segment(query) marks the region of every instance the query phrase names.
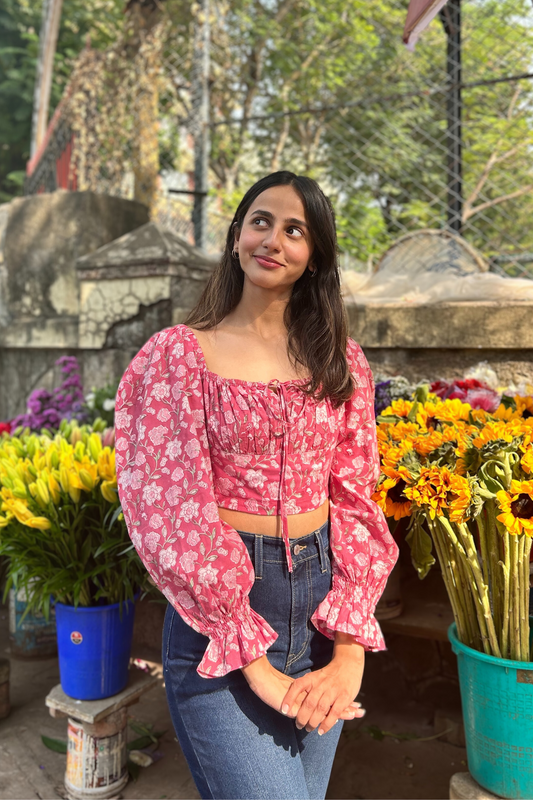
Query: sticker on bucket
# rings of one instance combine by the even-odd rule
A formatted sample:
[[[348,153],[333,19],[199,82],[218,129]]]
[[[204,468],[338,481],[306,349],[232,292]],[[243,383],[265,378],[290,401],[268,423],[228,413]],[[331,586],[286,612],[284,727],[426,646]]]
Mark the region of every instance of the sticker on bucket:
[[[83,637],[81,633],[77,631],[73,631],[70,636],[71,642],[76,645],[78,645],[82,643],[83,639]]]

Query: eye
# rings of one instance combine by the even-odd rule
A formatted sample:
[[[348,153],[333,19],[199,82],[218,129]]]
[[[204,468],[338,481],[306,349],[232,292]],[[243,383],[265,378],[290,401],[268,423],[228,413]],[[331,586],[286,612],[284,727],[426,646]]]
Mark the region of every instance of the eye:
[[[268,225],[267,219],[258,217],[252,221],[252,225],[258,227],[265,227],[262,225],[257,224],[259,223],[263,223],[266,225]]]
[[[296,236],[296,238],[299,238],[304,236],[303,232],[298,228],[294,226],[290,226],[287,230],[288,233],[292,236]]]

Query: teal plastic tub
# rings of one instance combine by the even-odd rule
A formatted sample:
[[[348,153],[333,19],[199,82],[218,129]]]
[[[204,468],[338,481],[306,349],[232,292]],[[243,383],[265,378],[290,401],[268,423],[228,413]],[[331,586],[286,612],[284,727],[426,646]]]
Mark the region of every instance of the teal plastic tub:
[[[448,634],[453,650],[457,654],[469,771],[475,780],[487,790],[504,798],[519,798],[525,800],[533,799],[533,662],[521,662],[498,658],[479,652],[461,643],[457,638],[455,623],[449,629]]]

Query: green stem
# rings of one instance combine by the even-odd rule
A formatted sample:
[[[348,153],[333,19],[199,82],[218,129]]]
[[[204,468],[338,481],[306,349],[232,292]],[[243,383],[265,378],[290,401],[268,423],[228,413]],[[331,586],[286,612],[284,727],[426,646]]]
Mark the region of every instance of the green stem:
[[[519,583],[520,605],[520,660],[525,661],[529,660],[529,560],[529,551],[530,547],[525,546],[532,541],[523,533],[519,541]],[[526,559],[526,549],[528,550]]]
[[[525,600],[525,608],[524,639],[525,644],[524,647],[525,661],[530,661],[530,626],[529,609],[530,587],[530,559],[533,542],[531,538],[528,536],[525,537],[524,556],[523,588]]]
[[[500,650],[494,626],[487,587],[483,580],[483,576],[479,563],[473,537],[466,524],[457,524],[456,526],[470,571],[476,587],[481,607],[481,615],[484,619],[484,624],[479,625],[488,640],[483,642],[485,652],[500,657]],[[442,517],[441,521],[449,533],[450,537],[457,540],[457,536],[451,524],[446,518]],[[478,609],[478,618],[481,624],[480,614]]]
[[[465,612],[461,604],[454,578],[450,559],[442,535],[437,523],[437,519],[431,520],[429,513],[426,518],[433,536],[433,540],[440,565],[442,575],[451,604],[457,629],[459,640],[467,644],[467,625],[465,616]]]
[[[510,652],[512,660],[520,660],[520,602],[519,587],[518,544],[516,536],[511,535],[509,544],[510,560]]]
[[[502,538],[504,547],[504,561],[499,563],[502,569],[504,591],[503,604],[502,631],[502,658],[508,658],[509,656],[510,611],[511,585],[510,563],[511,565],[510,546],[510,533],[506,530],[503,534]]]
[[[503,580],[503,576],[500,565],[501,537],[497,526],[495,506],[493,500],[488,500],[485,505],[487,517],[487,536],[489,555],[491,578],[491,595],[495,625],[500,637],[500,646],[502,646],[503,608],[503,599],[504,593]]]

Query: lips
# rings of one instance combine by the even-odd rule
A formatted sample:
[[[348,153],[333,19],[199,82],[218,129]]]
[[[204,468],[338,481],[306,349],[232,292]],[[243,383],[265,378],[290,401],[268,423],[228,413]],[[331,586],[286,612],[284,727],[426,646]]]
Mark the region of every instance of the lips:
[[[268,269],[272,269],[281,268],[283,265],[273,259],[270,259],[269,257],[258,255],[254,255],[255,260],[260,264],[260,266],[264,267]]]

